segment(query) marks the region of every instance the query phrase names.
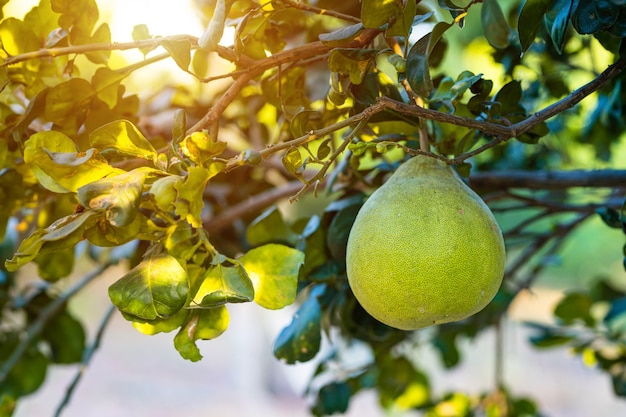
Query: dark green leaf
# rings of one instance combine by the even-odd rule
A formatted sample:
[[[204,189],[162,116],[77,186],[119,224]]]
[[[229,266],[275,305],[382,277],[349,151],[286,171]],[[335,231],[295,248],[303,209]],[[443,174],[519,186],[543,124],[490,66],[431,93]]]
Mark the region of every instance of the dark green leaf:
[[[566,324],[572,324],[578,320],[583,320],[586,324],[591,325],[594,321],[590,314],[590,311],[593,301],[587,293],[574,292],[573,293],[567,294],[557,305],[554,311],[555,316],[562,320]]]
[[[596,212],[601,218],[606,225],[612,228],[617,228],[621,229],[622,227],[623,221],[622,217],[618,211],[610,207],[604,207],[596,210]]]
[[[573,5],[579,1],[577,0],[555,0],[550,8],[544,17],[546,25],[554,46],[559,53],[562,52],[565,41],[565,36],[570,20],[571,13]]]
[[[351,83],[356,85],[361,84],[364,78],[377,54],[379,50],[342,48],[336,48],[331,51],[329,58],[329,67],[331,71],[349,75]]]
[[[340,46],[346,42],[355,38],[363,31],[364,27],[362,23],[358,23],[356,24],[341,28],[329,33],[324,33],[319,35],[319,39],[325,44],[332,47],[336,47]]]
[[[353,204],[339,211],[333,218],[328,228],[327,235],[327,247],[334,259],[340,262],[345,262],[347,241],[353,223],[360,208],[360,204]]]
[[[198,340],[211,340],[221,335],[227,328],[229,324],[229,316],[228,311],[223,305],[215,308],[195,310],[189,314],[187,321],[174,338],[174,346],[183,358],[195,362],[203,358],[195,343]]]
[[[48,323],[43,331],[42,336],[49,344],[52,362],[59,364],[67,364],[81,362],[86,343],[86,335],[81,323],[72,316],[66,311],[63,312],[53,317]]]
[[[510,44],[510,30],[501,8],[497,0],[484,0],[482,6],[481,13],[481,17],[483,32],[490,45],[498,49],[504,49]]]
[[[39,389],[45,379],[48,365],[48,359],[37,349],[30,347],[24,353],[21,358],[11,370],[3,381],[0,382],[0,393],[14,397],[21,397],[32,393]],[[0,348],[0,363],[3,363],[16,346],[16,342],[5,342]]]
[[[307,298],[299,308],[293,318],[291,323],[281,331],[274,345],[274,355],[280,359],[284,359],[287,363],[292,364],[296,362],[305,362],[313,358],[319,350],[321,341],[321,307],[317,297],[324,291],[324,286],[320,285],[312,289]]]
[[[415,93],[425,98],[429,97],[433,88],[433,84],[430,76],[428,58],[428,54],[427,54],[431,38],[431,34],[427,34],[415,43],[411,48],[407,56],[406,69],[406,73],[407,81]]]
[[[296,249],[277,244],[267,244],[251,250],[241,257],[239,261],[246,271],[254,286],[254,301],[263,307],[269,309],[279,309],[291,304],[295,301],[299,271],[304,261],[304,253]]]
[[[525,52],[532,44],[542,24],[544,16],[552,4],[556,0],[526,0],[526,1],[520,13],[518,21],[518,28],[519,36],[522,52]]]
[[[344,382],[335,382],[322,386],[318,392],[316,404],[311,411],[316,416],[324,416],[339,413],[343,413],[347,411],[352,393],[349,385]]]
[[[142,262],[109,287],[109,296],[114,305],[121,311],[141,319],[151,320],[173,316],[184,306],[189,288],[187,274],[181,265],[174,257],[167,255],[156,255]]]
[[[554,334],[547,332],[535,335],[530,338],[530,342],[537,348],[550,348],[562,346],[567,344],[572,341],[576,337],[569,335]]]

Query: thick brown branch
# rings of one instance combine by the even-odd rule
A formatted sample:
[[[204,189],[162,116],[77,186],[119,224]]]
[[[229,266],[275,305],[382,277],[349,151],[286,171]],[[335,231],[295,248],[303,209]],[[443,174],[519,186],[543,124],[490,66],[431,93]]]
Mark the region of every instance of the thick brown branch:
[[[471,175],[470,180],[471,187],[480,188],[505,189],[512,188],[543,189],[561,189],[575,187],[626,187],[626,170],[574,170],[570,171],[506,171],[500,172],[478,173]]]
[[[270,206],[279,200],[290,197],[295,194],[302,188],[303,184],[299,181],[292,181],[282,186],[274,188],[256,195],[252,196],[248,199],[236,205],[229,207],[222,213],[214,217],[204,220],[204,228],[210,233],[215,233],[229,226],[236,220],[247,215],[258,212]]]

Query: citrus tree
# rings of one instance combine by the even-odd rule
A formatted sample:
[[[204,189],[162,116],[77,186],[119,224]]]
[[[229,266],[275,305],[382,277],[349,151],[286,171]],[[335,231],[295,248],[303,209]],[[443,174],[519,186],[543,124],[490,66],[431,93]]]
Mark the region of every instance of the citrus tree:
[[[414,346],[432,345],[440,355],[442,367],[453,368],[462,360],[458,343],[491,328],[499,332],[509,307],[519,294],[531,288],[581,224],[599,216],[607,227],[626,230],[623,205],[626,171],[616,169],[625,126],[626,94],[623,78],[626,26],[626,6],[621,0],[344,0],[216,0],[203,3],[201,11],[207,30],[201,35],[160,36],[145,25],[136,26],[125,42],[113,44],[108,23],[101,20],[95,0],[43,0],[22,18],[0,15],[0,200],[1,269],[0,274],[0,415],[11,415],[18,400],[40,388],[50,365],[76,363],[88,364],[100,340],[87,340],[79,311],[68,311],[68,301],[115,263],[123,262],[129,269],[107,291],[113,306],[141,333],[172,332],[173,346],[185,360],[201,360],[198,342],[219,337],[229,326],[229,310],[249,301],[271,310],[298,303],[293,321],[276,336],[274,355],[287,363],[318,360],[310,390],[312,414],[321,416],[346,411],[352,396],[363,390],[376,390],[382,407],[421,410],[426,416],[539,416],[541,411],[531,398],[518,398],[500,373],[492,390],[477,396],[455,391],[441,396],[430,391],[429,376],[409,353]],[[503,282],[493,301],[482,311],[463,320],[409,332],[389,327],[366,313],[351,293],[346,274],[346,244],[359,207],[405,160],[415,155],[437,159],[451,166],[490,206],[502,228],[508,256]],[[626,396],[626,288],[611,276],[565,295],[555,308],[553,325],[535,324],[531,342],[536,348],[566,346],[611,379],[616,396]],[[179,71],[195,80],[192,87],[164,81],[139,95],[127,91],[126,82],[164,60],[174,61]],[[357,366],[343,361],[350,346],[366,347],[370,358]],[[77,261],[87,259],[94,268],[81,279],[66,282]],[[141,51],[144,59],[122,63],[117,53],[129,49]],[[39,278],[24,280],[19,268],[34,262]],[[323,336],[334,346],[327,356],[317,357]],[[219,42],[226,28],[235,29],[230,43]],[[470,253],[477,241],[458,242]],[[619,260],[619,247],[602,249]],[[416,230],[416,240],[429,231]]]

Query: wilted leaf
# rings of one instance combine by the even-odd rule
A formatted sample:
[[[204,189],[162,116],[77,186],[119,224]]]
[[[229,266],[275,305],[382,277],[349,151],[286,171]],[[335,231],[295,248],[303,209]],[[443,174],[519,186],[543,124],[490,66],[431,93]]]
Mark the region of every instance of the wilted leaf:
[[[254,299],[254,289],[250,278],[246,275],[246,271],[239,265],[228,267],[219,264],[210,268],[202,278],[202,283],[193,300],[194,305],[204,308],[216,307],[228,303],[236,303],[249,302]]]
[[[184,306],[189,288],[187,274],[181,265],[174,257],[167,255],[157,255],[142,262],[109,287],[109,296],[114,305],[122,312],[142,319],[151,320],[173,316]]]
[[[53,192],[61,193],[68,192],[76,192],[80,187],[109,175],[120,174],[126,171],[111,167],[103,157],[93,148],[84,153],[80,152],[70,138],[57,131],[45,131],[33,134],[25,143],[24,154],[24,160],[31,168],[41,185]]]
[[[304,261],[304,255],[301,251],[285,246],[277,244],[268,244],[249,251],[238,260],[246,271],[255,288],[254,301],[266,309],[279,309],[292,304],[295,300],[299,270]]]
[[[62,218],[56,221],[45,229],[38,229],[22,241],[13,257],[9,260],[5,261],[5,266],[7,270],[12,272],[34,259],[41,254],[49,253],[73,247],[82,239],[84,230],[89,224],[95,220],[96,213],[88,211],[78,214],[73,214]]]
[[[104,211],[105,217],[113,226],[120,227],[129,225],[135,218],[141,197],[146,176],[151,172],[151,168],[138,168],[129,172],[119,175],[108,177],[83,186],[77,190],[78,200],[82,206],[95,211]]]
[[[195,362],[203,358],[195,343],[198,340],[208,340],[213,339],[219,336],[227,329],[229,322],[229,315],[225,306],[220,306],[215,308],[194,310],[190,314],[185,324],[174,338],[174,346],[183,358]]]
[[[284,359],[287,363],[292,364],[296,362],[305,362],[313,358],[319,350],[321,341],[321,307],[317,297],[323,292],[325,287],[323,284],[312,289],[308,297],[299,308],[294,315],[291,323],[281,331],[275,342],[274,349],[274,355],[280,359]]]

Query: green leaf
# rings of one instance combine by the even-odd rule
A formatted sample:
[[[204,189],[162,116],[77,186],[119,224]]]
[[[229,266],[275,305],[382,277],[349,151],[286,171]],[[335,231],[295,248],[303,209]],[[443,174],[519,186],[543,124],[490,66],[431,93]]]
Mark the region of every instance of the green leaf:
[[[430,391],[428,380],[424,374],[416,370],[412,363],[406,357],[394,357],[384,356],[379,364],[380,370],[377,380],[377,384],[381,403],[385,408],[395,406],[402,410],[406,410],[423,406],[430,398]]]
[[[574,292],[566,295],[557,305],[554,311],[554,315],[560,319],[564,324],[574,324],[577,320],[581,320],[588,325],[592,325],[594,320],[590,313],[590,311],[593,301],[588,294],[579,292]]]
[[[24,160],[30,167],[42,186],[54,192],[60,193],[69,192],[76,192],[80,187],[109,175],[119,174],[125,172],[119,169],[111,167],[103,157],[93,148],[84,153],[80,152],[70,138],[57,131],[44,131],[33,134],[25,143],[24,154]]]
[[[155,160],[157,155],[156,151],[152,145],[145,137],[139,129],[131,122],[127,120],[117,120],[104,125],[95,130],[90,134],[89,139],[90,145],[98,150],[104,156],[120,156],[138,158],[149,160]]]
[[[490,45],[498,49],[505,49],[510,43],[510,30],[501,8],[497,0],[484,0],[482,5],[481,14],[481,19],[483,28],[483,32]]]
[[[47,372],[48,360],[42,352],[30,346],[24,353],[21,358],[11,370],[3,381],[0,381],[0,395],[9,395],[13,397],[21,397],[33,393],[43,384]],[[15,348],[17,340],[14,342],[4,343],[0,348],[0,364],[4,362]]]
[[[167,51],[171,56],[179,67],[187,73],[191,62],[191,43],[187,40],[163,39],[160,43]]]
[[[288,243],[293,240],[294,234],[290,231],[285,222],[281,213],[276,206],[272,206],[255,219],[248,227],[246,231],[246,241],[252,246],[257,246],[272,242],[283,242]]]
[[[104,213],[101,213],[93,226],[85,228],[84,237],[93,245],[103,247],[113,247],[122,245],[138,238],[139,234],[146,223],[146,217],[142,215],[136,215],[128,225],[118,227],[114,225],[105,217]],[[126,218],[125,214],[122,218]]]
[[[187,274],[176,258],[168,255],[157,255],[143,261],[121,278],[109,287],[108,293],[114,305],[122,312],[142,319],[151,320],[170,317],[174,315],[184,306],[189,288]]]
[[[407,81],[415,93],[425,98],[429,97],[433,88],[433,84],[430,76],[427,51],[428,51],[431,35],[430,33],[429,33],[417,41],[411,48],[407,56],[406,69],[406,73]]]
[[[340,262],[345,262],[346,256],[346,250],[348,238],[352,225],[361,206],[361,204],[354,204],[346,207],[339,211],[333,218],[328,228],[326,239],[327,239],[326,244],[331,255],[334,259]]]
[[[284,359],[287,363],[292,364],[296,362],[305,362],[313,358],[319,350],[321,341],[321,307],[317,297],[324,291],[325,285],[320,285],[312,289],[308,297],[294,315],[291,323],[281,331],[275,342],[274,349],[274,355],[279,359]]]
[[[291,304],[295,301],[299,270],[304,261],[304,253],[298,250],[278,244],[268,244],[249,251],[238,260],[246,271],[253,284],[255,293],[254,301],[263,307],[269,309],[279,309]]]
[[[227,329],[229,322],[229,316],[228,311],[225,306],[220,306],[215,308],[195,310],[191,312],[187,321],[174,338],[174,346],[183,358],[195,362],[203,358],[195,343],[198,340],[210,340],[219,336]]]
[[[315,405],[312,410],[313,414],[317,416],[322,416],[331,415],[337,413],[341,414],[347,411],[352,393],[350,386],[345,382],[335,382],[322,386],[317,393],[317,400]]]
[[[86,335],[82,324],[66,311],[64,311],[59,314],[54,316],[47,324],[42,333],[42,337],[49,345],[52,362],[59,364],[67,364],[81,362],[86,344]]]
[[[540,28],[546,13],[555,0],[526,0],[518,19],[518,28],[519,36],[522,52],[525,52],[532,44]]]
[[[73,271],[75,256],[75,247],[70,247],[65,249],[52,252],[48,251],[38,254],[34,260],[38,267],[38,275],[44,280],[50,282],[55,282],[62,278],[66,277]]]
[[[565,41],[565,35],[570,21],[572,8],[574,0],[555,0],[544,17],[545,24],[552,40],[553,45],[560,54],[562,52]]]
[[[361,7],[361,18],[364,28],[378,28],[397,18],[403,10],[402,1],[396,0],[362,0]]]
[[[229,268],[219,264],[208,269],[206,273],[202,278],[202,283],[192,302],[200,308],[205,308],[216,307],[228,303],[234,303],[251,302],[254,298],[254,288],[250,279],[243,268],[239,264]]]
[[[419,19],[416,18],[417,2],[410,1],[406,1],[402,13],[396,21],[395,23],[390,26],[385,33],[385,36],[389,37],[400,36],[408,40],[412,27],[420,22],[425,21],[433,15],[432,11],[420,16]]]

